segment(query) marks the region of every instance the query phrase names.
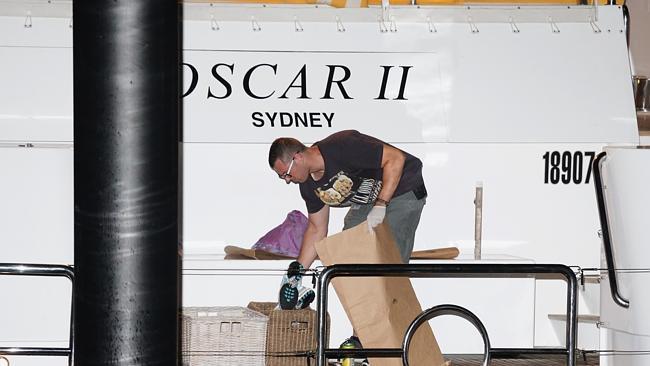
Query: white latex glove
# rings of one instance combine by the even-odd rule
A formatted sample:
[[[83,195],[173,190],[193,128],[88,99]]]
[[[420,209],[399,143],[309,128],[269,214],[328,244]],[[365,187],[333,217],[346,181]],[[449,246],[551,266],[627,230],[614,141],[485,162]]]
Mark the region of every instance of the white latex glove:
[[[371,210],[368,215],[367,217],[367,221],[369,230],[371,230],[383,222],[386,212],[386,208],[385,206],[375,205]]]

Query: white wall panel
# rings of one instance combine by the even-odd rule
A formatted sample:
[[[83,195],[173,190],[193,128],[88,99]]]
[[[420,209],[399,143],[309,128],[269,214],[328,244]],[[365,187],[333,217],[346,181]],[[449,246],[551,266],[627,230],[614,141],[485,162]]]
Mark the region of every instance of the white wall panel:
[[[0,242],[1,262],[73,264],[73,149],[69,144],[49,147],[16,147],[0,146],[0,167],[2,167],[2,179],[0,179],[0,231],[2,235]]]
[[[561,33],[553,33],[546,23],[519,24],[520,33],[513,33],[509,25],[498,23],[477,23],[480,31],[472,34],[464,23],[440,23],[435,34],[428,31],[424,23],[401,22],[397,32],[380,33],[375,23],[345,23],[346,32],[337,32],[335,23],[309,22],[303,32],[296,32],[293,22],[263,22],[261,31],[254,32],[250,22],[222,22],[218,31],[212,30],[208,21],[186,21],[185,26],[185,63],[197,64],[200,85],[194,93],[185,98],[186,141],[263,142],[283,133],[283,127],[259,128],[252,125],[249,116],[254,112],[272,111],[338,113],[337,123],[322,129],[332,131],[350,128],[362,128],[383,138],[393,137],[402,142],[622,142],[637,143],[638,139],[621,14],[617,6],[599,9],[599,25],[603,32],[595,33],[589,23],[560,23]],[[72,106],[71,32],[66,19],[34,18],[32,28],[24,28],[24,18],[4,17],[1,27],[8,32],[0,38],[0,51],[3,59],[2,78],[8,87],[3,89],[0,139],[70,141]],[[311,70],[307,80],[311,89],[324,83],[322,64],[333,61],[351,67],[350,87],[357,98],[354,104],[339,100],[301,101],[294,98],[268,100],[266,105],[258,100],[242,96],[239,86],[244,68],[266,58],[279,65],[279,77],[262,81],[264,86],[283,91],[295,75],[295,65],[308,64]],[[410,101],[391,100],[382,105],[374,99],[382,74],[370,72],[385,62],[414,66],[405,90]],[[219,62],[237,64],[234,79],[235,92],[231,98],[221,100],[207,99],[207,85],[219,86],[211,75],[211,66]],[[316,137],[312,128],[292,128],[294,134],[310,142]],[[420,69],[440,75],[419,77]],[[394,71],[390,82],[395,84],[397,75]]]
[[[72,293],[71,281],[64,277],[27,277],[1,276],[0,281],[0,291],[3,295],[0,304],[0,321],[2,325],[0,329],[0,347],[18,346],[23,347],[68,347],[69,342]]]
[[[427,129],[437,117],[433,112],[420,115],[422,132],[412,126],[410,120],[381,118],[373,123],[403,127],[416,133],[402,142],[437,141],[435,137],[448,136],[448,142],[620,142],[639,143],[630,80],[630,71],[621,12],[619,7],[599,8],[598,34],[588,22],[560,23],[560,33],[553,33],[549,23],[518,23],[519,33],[514,33],[507,23],[477,23],[479,33],[472,33],[467,23],[438,23],[436,33],[431,33],[424,22],[399,22],[397,32],[380,33],[376,23],[345,23],[346,32],[338,32],[334,22],[309,22],[303,32],[296,32],[293,22],[264,22],[260,31],[253,31],[250,22],[220,22],[218,30],[212,30],[209,21],[186,21],[184,45],[185,49],[204,52],[208,50],[229,51],[214,60],[240,60],[227,53],[231,51],[274,51],[276,59],[295,58],[290,64],[312,59],[321,52],[427,52],[435,54],[440,66],[440,85],[434,82],[423,87],[429,91],[440,89],[443,101],[431,100],[432,111],[442,107],[448,130]],[[249,98],[233,98],[221,100],[225,111],[219,112],[218,101],[190,97],[185,100],[185,111],[201,108],[200,103],[211,103],[216,112],[210,115],[216,121],[234,122],[240,120],[228,113],[227,103],[235,103],[247,111],[259,105]],[[285,131],[274,132],[249,126],[248,133],[237,142],[260,141]],[[358,110],[359,121],[346,120],[344,125],[334,125],[332,130],[363,127],[368,114],[365,107]],[[293,134],[312,142],[313,133],[307,129],[296,128]],[[192,125],[188,142],[195,136],[211,136],[210,130],[201,133]],[[229,133],[225,132],[212,141],[232,141]],[[300,104],[290,100],[284,103],[286,109],[300,108]],[[341,110],[340,101],[327,106],[328,112]],[[363,78],[367,86],[376,89],[376,79]],[[196,55],[188,53],[185,61],[191,63]],[[198,70],[200,75],[210,75],[209,70]]]
[[[0,58],[2,62],[0,69],[0,79],[2,83],[0,90],[0,141],[61,141],[72,142],[73,138],[72,117],[73,113],[72,96],[73,85],[72,70],[72,48],[14,47],[0,46]]]

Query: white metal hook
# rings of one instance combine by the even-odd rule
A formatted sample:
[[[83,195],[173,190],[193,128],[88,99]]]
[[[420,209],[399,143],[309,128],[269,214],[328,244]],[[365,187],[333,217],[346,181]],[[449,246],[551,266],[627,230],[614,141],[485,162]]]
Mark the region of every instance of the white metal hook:
[[[381,0],[382,9],[387,12],[389,11],[390,7],[390,1],[388,0]]]
[[[435,24],[431,21],[431,17],[427,17],[427,25],[429,28],[429,33],[438,33],[438,29],[437,29]]]
[[[73,27],[73,17],[71,16],[69,20],[69,24],[68,25],[71,30]]]
[[[0,361],[3,361],[2,365],[1,363],[0,365],[3,366],[10,366],[10,363],[8,359],[2,356],[0,356]]]
[[[395,18],[396,17],[392,16],[390,18],[390,32],[395,33],[397,32],[397,27],[396,23]]]
[[[210,26],[213,31],[217,31],[220,30],[220,27],[214,16],[215,15],[211,15],[210,24]]]
[[[381,2],[382,8],[381,6],[382,13],[381,15],[382,19],[386,20],[390,19],[390,1],[388,0],[381,0]]]
[[[378,15],[377,17],[379,28],[380,33],[384,33],[388,32],[388,28],[387,28],[383,18],[381,18],[383,17]]]
[[[475,23],[472,21],[472,17],[470,16],[468,16],[467,19],[467,21],[470,27],[471,32],[474,33],[479,33],[479,30]]]
[[[594,33],[601,33],[602,31],[598,26],[595,21],[592,17],[593,16],[589,16],[588,19]]]
[[[514,21],[512,17],[509,17],[509,22],[513,33],[520,33],[520,30]]]
[[[254,16],[251,16],[252,28],[253,31],[256,32],[263,30],[257,21]]]
[[[553,21],[552,17],[549,16],[548,18],[549,24],[550,22],[551,28],[553,33],[560,33],[560,30],[556,23]]]
[[[294,27],[296,32],[303,32],[304,30],[303,26],[302,25],[297,16],[294,15]]]
[[[32,24],[32,20],[31,11],[28,11],[26,17],[24,24],[24,27],[27,28],[32,28],[33,22]]]
[[[337,31],[340,32],[345,32],[346,30],[346,29],[343,24],[339,16],[337,16],[335,17],[336,21]]]
[[[431,20],[430,16],[429,18],[428,16],[426,19],[428,25],[428,29],[430,33],[437,33],[437,29]]]

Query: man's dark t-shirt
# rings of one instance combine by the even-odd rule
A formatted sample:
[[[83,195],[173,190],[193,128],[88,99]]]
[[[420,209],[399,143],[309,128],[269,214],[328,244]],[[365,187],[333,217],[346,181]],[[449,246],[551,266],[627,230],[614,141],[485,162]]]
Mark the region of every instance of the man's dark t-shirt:
[[[315,181],[310,177],[305,182],[300,184],[300,192],[306,203],[308,213],[314,213],[320,210],[325,204],[335,207],[348,207],[351,203],[366,204],[375,202],[382,186],[382,170],[381,165],[384,142],[373,137],[362,134],[354,130],[349,130],[336,133],[314,144],[318,147],[325,163],[325,171],[321,180]],[[393,198],[423,185],[422,171],[422,162],[417,158],[403,151],[406,158],[401,178],[393,196]]]

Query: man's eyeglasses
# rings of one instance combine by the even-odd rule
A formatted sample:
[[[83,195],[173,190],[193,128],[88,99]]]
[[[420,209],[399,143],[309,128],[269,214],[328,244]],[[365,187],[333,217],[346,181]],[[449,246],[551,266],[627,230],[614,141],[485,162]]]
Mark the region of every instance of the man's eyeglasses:
[[[291,179],[292,177],[292,175],[290,173],[291,170],[294,162],[295,156],[291,161],[286,172],[283,174],[279,175],[279,178],[286,181],[287,178]],[[288,185],[291,182],[287,182]]]

